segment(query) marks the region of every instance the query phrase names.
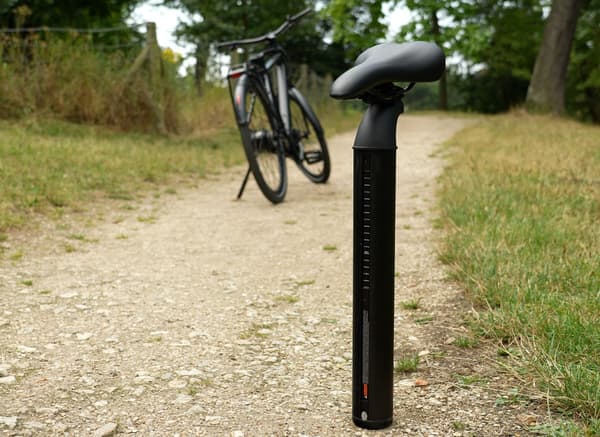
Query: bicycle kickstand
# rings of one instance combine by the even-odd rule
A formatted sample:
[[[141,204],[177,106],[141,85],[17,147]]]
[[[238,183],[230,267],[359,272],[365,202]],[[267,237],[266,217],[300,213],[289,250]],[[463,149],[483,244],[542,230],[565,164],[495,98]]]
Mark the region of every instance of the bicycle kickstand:
[[[251,170],[249,166],[248,169],[241,185],[241,186],[237,195],[237,199],[239,200],[242,196],[249,177]]]

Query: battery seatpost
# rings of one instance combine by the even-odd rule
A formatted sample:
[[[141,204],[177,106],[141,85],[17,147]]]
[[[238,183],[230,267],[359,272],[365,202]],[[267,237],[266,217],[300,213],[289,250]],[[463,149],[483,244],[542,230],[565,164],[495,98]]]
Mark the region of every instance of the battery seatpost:
[[[393,413],[393,336],[394,314],[394,255],[395,239],[396,121],[403,108],[402,100],[372,102],[363,118],[354,143],[353,250],[353,384],[352,388],[353,406],[352,416],[355,424],[363,428],[376,429],[387,427],[392,423]]]

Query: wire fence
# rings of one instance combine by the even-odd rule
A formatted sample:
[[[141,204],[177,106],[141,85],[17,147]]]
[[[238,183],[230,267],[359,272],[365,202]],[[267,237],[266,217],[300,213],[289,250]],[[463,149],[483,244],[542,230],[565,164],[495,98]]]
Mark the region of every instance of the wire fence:
[[[0,34],[36,33],[43,32],[68,33],[83,33],[96,34],[118,32],[131,30],[145,26],[146,23],[131,24],[133,25],[101,28],[84,28],[62,27],[55,27],[45,26],[25,28],[0,28]]]
[[[147,23],[134,23],[126,26],[87,28],[42,26],[34,27],[0,28],[0,42],[5,46],[20,46],[26,48],[36,44],[40,40],[47,40],[54,34],[70,37],[79,40],[92,44],[96,50],[106,52],[128,49],[140,49],[143,44],[143,34],[140,29],[147,25]]]

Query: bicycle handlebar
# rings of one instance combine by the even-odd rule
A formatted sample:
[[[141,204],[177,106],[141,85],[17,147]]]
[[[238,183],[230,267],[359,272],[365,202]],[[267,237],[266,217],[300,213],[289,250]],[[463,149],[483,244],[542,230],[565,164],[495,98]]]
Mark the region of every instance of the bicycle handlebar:
[[[312,11],[311,7],[306,9],[293,16],[287,18],[278,28],[271,32],[257,37],[239,40],[234,40],[215,44],[217,49],[226,48],[233,50],[242,45],[248,45],[257,44],[262,42],[274,40],[277,36],[285,31],[306,15]]]

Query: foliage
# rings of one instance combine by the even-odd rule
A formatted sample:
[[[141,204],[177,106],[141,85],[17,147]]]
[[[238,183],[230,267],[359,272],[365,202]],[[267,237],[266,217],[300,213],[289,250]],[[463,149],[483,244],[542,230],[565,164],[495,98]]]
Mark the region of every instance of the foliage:
[[[387,29],[385,25],[382,21],[383,17],[383,7],[384,3],[390,3],[383,0],[328,0],[321,14],[328,19],[331,24],[332,36],[333,40],[342,44],[346,55],[346,61],[349,63],[353,62],[360,52],[377,43],[386,35]]]
[[[142,73],[128,78],[126,73],[130,67],[137,52],[114,51],[109,53],[97,51],[92,43],[84,36],[71,35],[65,38],[49,36],[42,40],[37,34],[24,39],[16,36],[0,38],[0,56],[4,62],[0,71],[0,118],[17,118],[32,115],[44,115],[75,122],[98,124],[127,129],[147,130],[153,124],[154,116],[149,94],[148,80]],[[165,105],[165,121],[169,130],[177,130],[179,117],[176,106],[175,66],[166,64],[162,83]]]
[[[505,110],[524,100],[530,75],[534,65],[543,25],[543,0],[519,0],[508,2],[475,2],[471,0],[416,1],[412,0],[404,0],[400,3],[412,10],[415,19],[401,28],[396,40],[426,39],[435,41],[443,47],[448,58],[455,55],[460,59],[459,63],[449,67],[452,73],[449,80],[451,88],[456,89],[462,95],[459,108],[487,112],[497,112]],[[433,16],[439,23],[438,29],[432,26]],[[457,107],[457,103],[451,101],[450,106]]]
[[[600,20],[600,0],[591,0],[585,6],[579,19],[571,55],[571,61],[568,72],[567,96],[567,109],[580,118],[593,120],[599,123],[600,117],[600,34],[597,27]]]
[[[230,40],[248,38],[261,35],[278,27],[287,17],[295,14],[308,7],[313,7],[313,0],[300,0],[296,2],[283,2],[276,0],[248,0],[242,1],[226,0],[178,0],[177,2],[190,17],[199,16],[195,21],[180,23],[177,33],[180,38],[197,46],[196,55],[199,62],[205,65],[211,53],[211,46],[215,43]],[[314,13],[303,18],[293,29],[281,35],[280,41],[288,53],[293,64],[307,64],[314,70],[321,74],[330,73],[340,73],[344,70],[343,52],[339,44],[327,44],[323,37],[328,25]],[[172,4],[175,0],[167,0],[165,4]]]
[[[0,0],[0,27],[36,27],[41,26],[87,28],[92,27],[105,27],[122,25],[133,9],[142,0],[88,0],[84,2],[73,0]]]
[[[537,386],[551,394],[555,403],[590,422],[600,419],[600,307],[598,296],[600,288],[600,228],[597,221],[600,216],[600,154],[598,148],[600,128],[553,117],[529,116],[523,112],[486,119],[456,136],[448,145],[453,148],[452,161],[442,178],[441,205],[448,232],[442,258],[453,269],[455,277],[463,282],[476,302],[489,311],[481,314],[481,326],[487,334],[506,344],[521,346],[518,357],[538,381]]]

